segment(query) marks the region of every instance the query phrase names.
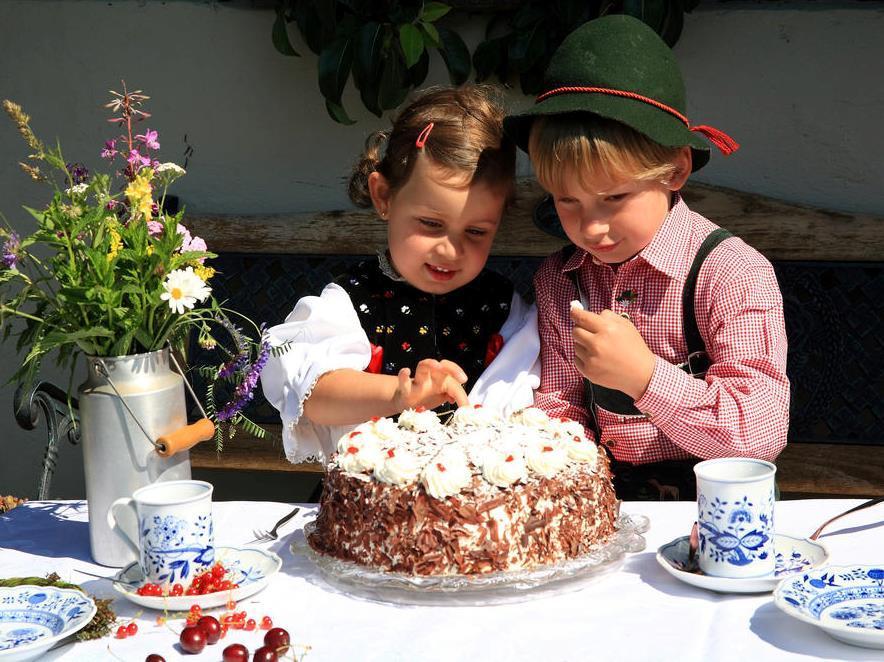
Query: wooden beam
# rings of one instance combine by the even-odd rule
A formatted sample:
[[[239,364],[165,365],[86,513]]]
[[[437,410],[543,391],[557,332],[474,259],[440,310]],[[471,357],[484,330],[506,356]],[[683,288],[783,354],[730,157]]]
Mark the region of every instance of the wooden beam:
[[[754,194],[700,184],[688,184],[683,195],[693,209],[732,231],[773,260],[843,261],[884,261],[884,219],[866,215],[834,212],[784,202]],[[252,253],[369,255],[386,243],[386,226],[373,212],[362,210],[338,210],[321,212],[268,215],[238,215],[188,214],[185,221],[193,234],[205,237],[212,251]],[[532,179],[520,180],[518,200],[509,209],[495,243],[493,254],[507,256],[545,256],[559,249],[564,243],[536,229],[532,219],[533,210],[544,193]]]
[[[777,461],[777,480],[783,497],[867,497],[884,495],[884,446],[796,443],[789,443]],[[217,453],[212,442],[204,442],[191,450],[191,466],[204,469],[228,469],[318,474],[324,472],[320,463],[293,464],[287,461],[282,450],[281,425],[264,425],[268,432],[268,437],[260,440],[241,433],[225,444],[224,451]]]

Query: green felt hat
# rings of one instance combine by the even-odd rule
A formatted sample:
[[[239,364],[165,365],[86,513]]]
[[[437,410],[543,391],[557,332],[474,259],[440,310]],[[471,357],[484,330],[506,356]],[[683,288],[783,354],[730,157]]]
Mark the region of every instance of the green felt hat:
[[[590,113],[623,123],[661,145],[672,147],[690,146],[693,154],[693,171],[708,163],[710,148],[707,139],[725,154],[735,151],[739,145],[723,132],[712,127],[691,125],[686,115],[686,94],[679,67],[670,48],[653,30],[641,21],[626,15],[610,15],[587,22],[569,34],[553,55],[544,77],[542,92],[530,110],[504,118],[504,129],[522,150],[528,151],[528,140],[532,123],[537,117],[571,113]]]

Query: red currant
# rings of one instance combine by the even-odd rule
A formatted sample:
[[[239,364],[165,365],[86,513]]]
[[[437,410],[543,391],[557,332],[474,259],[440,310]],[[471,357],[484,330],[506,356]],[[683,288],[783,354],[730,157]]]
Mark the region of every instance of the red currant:
[[[184,591],[183,586],[179,583],[175,583],[172,587],[170,594],[173,596],[179,596],[183,595]]]
[[[248,662],[249,651],[243,644],[237,643],[228,646],[222,651],[222,658],[223,662]]]
[[[184,628],[180,634],[179,641],[181,648],[186,652],[192,654],[198,654],[206,647],[207,639],[205,632],[201,628],[194,626],[189,626]]]
[[[256,629],[256,622],[255,620],[250,618],[246,621],[244,630],[251,631]]]
[[[273,623],[271,617],[265,615],[262,619],[260,625],[261,629],[268,630],[273,627]]]
[[[253,655],[252,662],[278,662],[278,656],[275,650],[267,646],[264,646],[257,649]]]
[[[120,625],[122,626],[119,626],[116,632],[116,638],[120,639],[124,639],[128,636],[128,632],[126,626]]]
[[[285,654],[288,650],[290,643],[290,634],[283,628],[277,627],[269,630],[264,637],[264,644],[280,654]]]
[[[207,641],[210,645],[217,643],[221,637],[221,624],[214,616],[202,616],[197,622],[196,626],[203,629],[206,635]]]
[[[128,636],[134,636],[138,631],[138,625],[134,621],[129,623],[126,627],[126,631]]]

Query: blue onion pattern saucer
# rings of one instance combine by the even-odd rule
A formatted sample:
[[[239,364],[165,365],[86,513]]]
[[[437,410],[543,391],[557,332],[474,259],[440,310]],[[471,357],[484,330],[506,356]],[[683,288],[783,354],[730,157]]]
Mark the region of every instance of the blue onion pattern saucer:
[[[280,569],[282,562],[279,556],[272,552],[256,548],[216,547],[214,559],[230,571],[229,579],[239,585],[236,589],[211,593],[203,595],[157,596],[141,596],[135,591],[145,580],[138,562],[131,564],[119,572],[114,578],[114,589],[130,601],[144,607],[158,610],[187,611],[194,603],[204,609],[224,605],[231,599],[238,601],[251,596],[265,588],[270,578]]]
[[[853,645],[884,650],[884,564],[877,566],[832,566],[815,570],[785,579],[777,587],[774,593],[775,605],[791,616],[819,627],[835,639]]]
[[[785,577],[821,566],[828,560],[828,551],[822,543],[804,538],[794,537],[782,534],[774,534],[776,561],[776,567],[773,574],[750,578],[732,578],[716,577],[703,574],[697,565],[696,560],[689,562],[689,536],[680,537],[660,547],[657,553],[657,561],[669,574],[683,582],[705,589],[723,593],[757,593],[773,591],[781,580]]]
[[[5,662],[17,662],[39,658],[57,642],[75,633],[88,624],[96,612],[96,606],[93,600],[77,589],[20,585],[22,586],[0,588],[0,658]]]

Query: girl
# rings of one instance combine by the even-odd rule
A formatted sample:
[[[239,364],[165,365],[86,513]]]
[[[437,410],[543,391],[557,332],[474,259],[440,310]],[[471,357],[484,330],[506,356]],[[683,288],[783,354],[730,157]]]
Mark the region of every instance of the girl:
[[[387,226],[387,249],[327,285],[319,296],[302,297],[284,323],[268,331],[273,345],[289,344],[287,351],[269,361],[261,376],[265,396],[281,413],[287,458],[293,462],[329,458],[339,437],[373,416],[391,416],[413,407],[445,408],[479,402],[506,413],[532,404],[539,373],[536,310],[527,306],[506,278],[483,269],[505,208],[513,193],[515,149],[502,132],[503,111],[485,86],[468,86],[457,89],[437,88],[425,92],[402,111],[389,131],[372,134],[349,182],[349,195],[356,206],[373,207]]]

